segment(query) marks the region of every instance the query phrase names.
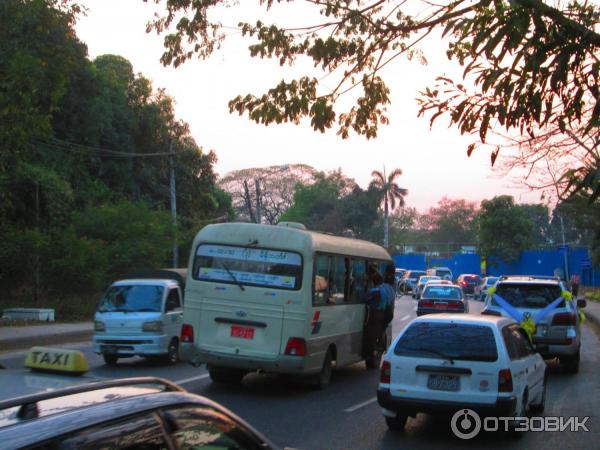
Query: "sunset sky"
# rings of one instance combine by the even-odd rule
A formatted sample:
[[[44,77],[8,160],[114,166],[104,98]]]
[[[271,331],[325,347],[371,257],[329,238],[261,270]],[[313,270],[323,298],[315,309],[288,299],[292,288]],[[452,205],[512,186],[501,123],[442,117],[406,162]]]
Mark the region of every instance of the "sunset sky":
[[[219,175],[238,169],[296,163],[308,164],[319,170],[342,169],[343,173],[354,178],[363,188],[369,184],[371,170],[401,168],[404,172],[398,183],[411,191],[406,199],[407,205],[423,211],[436,204],[442,197],[461,198],[476,201],[502,194],[512,194],[518,202],[538,202],[541,193],[515,187],[515,181],[491,169],[489,153],[481,151],[467,158],[466,147],[471,141],[456,130],[447,128],[447,122],[440,120],[430,129],[428,119],[417,118],[416,95],[439,75],[461,73],[447,61],[443,40],[433,38],[425,52],[429,62],[426,67],[402,57],[386,68],[383,76],[391,90],[391,104],[388,109],[390,125],[381,127],[378,138],[370,140],[357,136],[342,140],[333,129],[323,134],[313,131],[308,123],[264,126],[228,112],[227,102],[239,94],[261,94],[283,78],[289,79],[313,67],[283,68],[275,61],[249,58],[247,50],[250,41],[242,40],[234,31],[221,50],[205,61],[194,59],[176,69],[162,66],[159,59],[163,51],[162,37],[145,33],[145,26],[158,6],[138,0],[84,0],[79,2],[88,8],[87,16],[80,17],[76,29],[78,36],[88,47],[90,58],[109,53],[123,56],[131,62],[135,71],[152,80],[155,88],[164,87],[175,100],[177,117],[189,123],[193,137],[203,149],[215,151],[219,159],[215,169]],[[269,22],[269,16],[259,9],[248,7],[241,11],[247,20]],[[239,20],[240,6],[223,11],[222,23],[234,27]],[[301,9],[291,14],[288,10],[279,10],[290,22],[305,25],[310,22]],[[244,7],[258,3],[244,0]]]

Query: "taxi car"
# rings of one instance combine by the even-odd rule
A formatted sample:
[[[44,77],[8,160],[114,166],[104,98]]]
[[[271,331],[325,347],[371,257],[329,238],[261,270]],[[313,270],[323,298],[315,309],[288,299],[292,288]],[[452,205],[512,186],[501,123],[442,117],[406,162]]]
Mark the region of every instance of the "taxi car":
[[[416,285],[412,295],[413,298],[419,299],[427,283],[433,281],[442,281],[441,277],[437,276],[431,276],[426,275],[419,277],[419,278]]]
[[[578,373],[579,367],[581,344],[581,318],[578,309],[586,307],[586,301],[582,299],[576,301],[572,300],[561,299],[563,292],[568,291],[560,279],[554,277],[510,275],[500,277],[495,286],[495,293],[507,302],[515,309],[526,317],[532,318],[535,322],[535,332],[532,338],[534,346],[539,353],[546,359],[558,357],[565,371],[572,373]],[[498,304],[493,296],[487,295],[482,314],[509,316],[508,312]],[[555,301],[559,301],[558,305],[543,314],[543,309],[550,308]]]
[[[535,352],[524,331],[513,319],[496,316],[439,314],[416,318],[396,337],[385,356],[381,368],[377,397],[387,424],[392,431],[403,429],[409,416],[415,417],[417,413],[450,414],[464,408],[469,408],[484,416],[509,417],[524,417],[528,409],[539,413],[544,409],[546,397],[546,364],[540,355]]]
[[[22,371],[1,370],[0,380],[5,388],[10,383],[10,389],[0,389],[0,446],[3,450],[24,449],[47,450],[72,449],[97,449],[101,448],[139,450],[168,449],[276,449],[275,445],[241,418],[222,406],[204,397],[190,393],[170,381],[154,377],[143,377],[119,379],[92,380],[86,376],[67,381],[65,376],[56,373],[26,374]],[[36,363],[28,356],[31,367],[38,368],[41,358],[46,360],[44,370],[57,372],[64,363],[52,363],[52,359],[70,360],[76,354],[62,349],[37,348]],[[23,384],[24,377],[38,380],[23,390],[13,389]]]

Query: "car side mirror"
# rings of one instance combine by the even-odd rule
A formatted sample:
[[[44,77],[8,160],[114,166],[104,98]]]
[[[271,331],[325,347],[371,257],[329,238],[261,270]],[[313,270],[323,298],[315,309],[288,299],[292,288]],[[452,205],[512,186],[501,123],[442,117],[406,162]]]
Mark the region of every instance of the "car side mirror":
[[[587,305],[587,301],[584,299],[578,299],[577,302],[577,308],[585,308]]]

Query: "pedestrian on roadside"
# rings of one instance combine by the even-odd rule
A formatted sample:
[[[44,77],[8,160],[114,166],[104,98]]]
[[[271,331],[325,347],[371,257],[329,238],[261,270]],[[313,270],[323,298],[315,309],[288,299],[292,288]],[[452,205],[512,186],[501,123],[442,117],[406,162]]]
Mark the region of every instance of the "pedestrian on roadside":
[[[571,291],[573,298],[577,299],[579,288],[579,276],[577,273],[573,273],[570,280]]]
[[[363,330],[364,336],[364,342],[363,349],[365,358],[369,358],[374,355],[377,345],[380,341],[383,331],[389,322],[387,322],[386,312],[391,304],[393,305],[395,293],[391,294],[389,289],[385,285],[382,275],[376,269],[371,276],[373,287],[367,292],[367,321]]]

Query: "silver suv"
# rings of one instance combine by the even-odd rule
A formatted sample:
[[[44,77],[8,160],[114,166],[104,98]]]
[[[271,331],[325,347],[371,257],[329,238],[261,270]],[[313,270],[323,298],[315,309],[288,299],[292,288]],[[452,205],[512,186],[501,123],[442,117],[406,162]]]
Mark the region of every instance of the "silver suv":
[[[558,357],[567,372],[574,373],[578,372],[580,357],[581,336],[579,312],[577,308],[584,308],[586,304],[585,300],[577,300],[571,301],[561,301],[558,306],[536,321],[536,329],[533,338],[533,343],[537,351],[546,359]],[[530,317],[534,319],[539,312],[555,300],[561,297],[563,291],[568,290],[560,279],[553,277],[523,276],[503,276],[497,281],[495,293],[523,314],[525,318]],[[491,296],[487,295],[484,307],[483,314],[510,316]]]

